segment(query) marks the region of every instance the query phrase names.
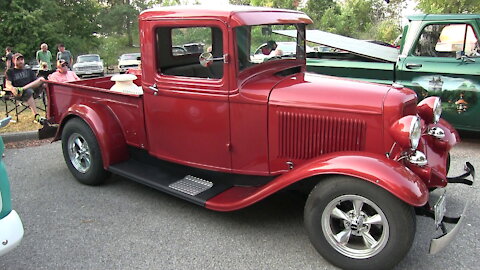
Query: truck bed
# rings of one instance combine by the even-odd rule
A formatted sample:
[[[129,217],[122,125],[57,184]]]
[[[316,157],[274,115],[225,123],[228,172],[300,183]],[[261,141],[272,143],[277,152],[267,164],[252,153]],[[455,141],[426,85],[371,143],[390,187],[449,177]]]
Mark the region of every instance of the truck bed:
[[[64,118],[72,114],[79,114],[79,109],[83,106],[104,106],[112,115],[111,119],[115,119],[121,127],[128,145],[141,148],[145,148],[147,144],[147,139],[145,130],[143,95],[127,94],[117,92],[113,92],[109,90],[115,83],[110,80],[111,76],[96,78],[63,83],[47,81],[47,91],[48,105],[47,118],[51,124],[60,124]],[[141,79],[140,77],[133,83],[140,85]]]

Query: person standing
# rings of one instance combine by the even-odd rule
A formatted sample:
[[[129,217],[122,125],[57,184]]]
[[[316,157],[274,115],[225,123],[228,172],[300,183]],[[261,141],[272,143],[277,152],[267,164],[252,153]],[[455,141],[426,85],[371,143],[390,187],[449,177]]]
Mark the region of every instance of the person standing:
[[[73,64],[73,59],[72,55],[70,51],[65,49],[65,45],[61,43],[58,46],[58,52],[56,58],[57,61],[63,59],[68,64],[68,68],[71,69]]]
[[[36,106],[33,96],[35,88],[41,87],[45,79],[42,77],[36,78],[35,73],[30,69],[25,68],[24,58],[22,54],[18,53],[13,55],[13,68],[9,69],[6,74],[6,90],[11,92],[17,97],[28,104],[34,115],[34,121],[40,123],[44,121],[45,119],[39,115]]]
[[[12,59],[13,55],[11,47],[6,47],[5,52],[5,58],[4,60],[6,64],[6,69],[4,70],[7,70],[13,67]]]
[[[52,63],[51,65],[52,59],[52,55],[50,51],[48,50],[48,46],[46,43],[42,43],[40,47],[41,49],[36,52],[36,59],[39,65],[40,65],[41,62],[46,62],[48,65],[48,69],[51,70],[52,68]]]

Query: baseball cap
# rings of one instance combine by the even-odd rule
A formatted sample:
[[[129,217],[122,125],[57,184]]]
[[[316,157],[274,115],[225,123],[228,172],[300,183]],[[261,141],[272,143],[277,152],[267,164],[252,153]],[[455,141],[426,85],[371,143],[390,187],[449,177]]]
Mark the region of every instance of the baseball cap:
[[[12,58],[14,59],[12,60],[17,60],[15,59],[22,57],[20,58],[24,58],[24,56],[20,53],[15,53]]]

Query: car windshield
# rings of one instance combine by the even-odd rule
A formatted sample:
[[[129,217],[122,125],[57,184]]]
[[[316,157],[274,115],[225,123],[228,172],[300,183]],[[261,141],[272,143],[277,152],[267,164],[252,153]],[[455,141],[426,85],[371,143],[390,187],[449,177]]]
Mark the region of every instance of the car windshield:
[[[77,59],[77,63],[90,62],[98,62],[100,61],[100,57],[97,55],[85,55],[83,56],[79,56]]]
[[[138,58],[139,56],[140,58],[140,53],[136,54],[124,54],[121,56],[121,60],[137,60]]]
[[[273,24],[271,25],[263,25],[243,26],[235,28],[237,41],[239,66],[240,70],[269,61],[275,61],[283,59],[305,59],[305,24]],[[281,35],[280,32],[285,30],[294,31],[296,38]]]

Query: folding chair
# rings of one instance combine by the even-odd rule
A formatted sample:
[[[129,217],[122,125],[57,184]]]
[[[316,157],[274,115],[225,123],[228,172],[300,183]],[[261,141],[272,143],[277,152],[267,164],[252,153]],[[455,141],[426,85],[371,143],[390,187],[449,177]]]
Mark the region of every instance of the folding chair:
[[[18,118],[21,113],[29,109],[29,105],[21,101],[19,97],[15,97],[11,91],[5,91],[5,93],[0,99],[4,103],[5,109],[5,113],[7,117],[14,112],[17,123],[19,120]],[[37,109],[46,112],[46,103],[45,92],[43,88],[42,88],[35,91],[34,96],[34,100],[41,99],[43,106],[37,106]]]

